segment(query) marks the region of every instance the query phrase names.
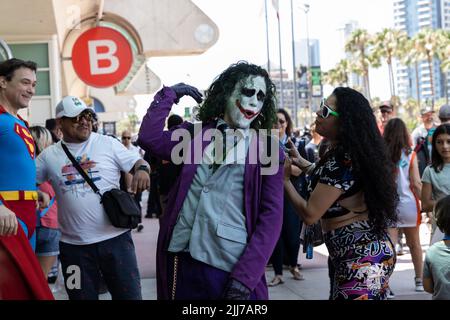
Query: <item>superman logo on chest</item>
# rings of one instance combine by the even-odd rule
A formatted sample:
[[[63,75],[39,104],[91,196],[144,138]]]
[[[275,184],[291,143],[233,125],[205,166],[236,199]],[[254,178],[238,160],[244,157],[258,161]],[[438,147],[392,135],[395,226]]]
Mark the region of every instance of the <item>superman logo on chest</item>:
[[[29,131],[26,127],[24,127],[17,123],[15,123],[14,126],[14,131],[24,142],[26,146],[31,158],[34,159],[35,157],[35,146],[33,138]]]

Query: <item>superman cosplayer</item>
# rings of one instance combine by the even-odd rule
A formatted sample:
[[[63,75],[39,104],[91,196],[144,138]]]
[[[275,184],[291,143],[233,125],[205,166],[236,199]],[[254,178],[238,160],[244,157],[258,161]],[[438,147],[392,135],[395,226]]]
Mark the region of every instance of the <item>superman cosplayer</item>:
[[[18,222],[17,235],[0,236],[0,299],[54,299],[44,276],[41,267],[31,247],[36,223],[36,203],[37,197],[34,141],[27,127],[27,123],[23,119],[12,116],[0,104],[0,205],[5,206],[16,214]]]

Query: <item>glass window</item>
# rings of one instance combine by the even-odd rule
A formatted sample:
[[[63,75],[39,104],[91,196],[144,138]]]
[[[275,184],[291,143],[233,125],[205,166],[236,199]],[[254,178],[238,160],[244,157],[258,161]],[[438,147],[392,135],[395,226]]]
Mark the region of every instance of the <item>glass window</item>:
[[[37,74],[37,82],[36,91],[35,95],[40,96],[46,96],[50,95],[50,80],[49,71],[38,71]]]
[[[25,43],[23,44],[10,44],[9,46],[11,49],[13,57],[24,60],[30,60],[36,62],[38,67],[37,76],[36,96],[47,96],[51,94],[50,79],[50,70],[44,70],[49,68],[48,43]]]
[[[14,57],[19,59],[26,60],[31,60],[37,63],[38,68],[49,68],[48,47],[48,43],[34,43],[32,44],[11,44],[10,47]]]

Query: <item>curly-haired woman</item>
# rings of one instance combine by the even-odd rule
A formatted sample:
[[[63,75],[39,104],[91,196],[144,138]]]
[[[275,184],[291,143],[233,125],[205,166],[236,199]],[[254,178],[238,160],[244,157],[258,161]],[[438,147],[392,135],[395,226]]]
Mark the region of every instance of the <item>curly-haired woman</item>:
[[[325,240],[334,269],[334,280],[331,299],[386,299],[389,278],[395,267],[395,255],[394,248],[387,234],[387,226],[395,221],[396,198],[396,186],[393,175],[393,165],[389,160],[384,142],[377,127],[374,115],[367,99],[354,89],[338,87],[327,99],[322,101],[315,123],[317,132],[330,141],[330,148],[315,166],[293,152],[292,162],[311,175],[308,187],[309,194],[307,201],[299,195],[288,178],[290,161],[286,161],[285,170],[285,190],[292,201],[297,212],[308,226],[321,219]]]

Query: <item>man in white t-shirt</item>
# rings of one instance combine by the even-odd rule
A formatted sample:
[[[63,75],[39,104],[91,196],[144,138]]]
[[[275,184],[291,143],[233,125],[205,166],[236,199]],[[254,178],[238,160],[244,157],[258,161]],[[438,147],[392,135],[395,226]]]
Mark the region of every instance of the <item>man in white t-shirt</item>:
[[[411,134],[412,146],[417,155],[417,159],[418,163],[420,176],[422,177],[424,169],[431,163],[431,141],[433,133],[437,126],[434,121],[434,111],[431,107],[427,106],[420,110],[421,116],[422,124],[415,128]]]
[[[58,203],[58,213],[59,223],[62,234],[60,245],[60,256],[68,295],[71,300],[85,299],[94,300],[98,299],[99,276],[101,271],[113,299],[141,299],[141,287],[134,246],[129,229],[117,228],[111,224],[100,202],[100,198],[83,179],[63,150],[61,144],[63,142],[102,193],[113,188],[119,188],[120,171],[134,173],[132,184],[133,193],[149,188],[149,165],[135,153],[128,151],[118,140],[92,132],[93,111],[81,100],[75,97],[67,96],[56,106],[56,117],[63,134],[63,140],[44,150],[36,160],[38,184],[49,180],[55,190]]]

